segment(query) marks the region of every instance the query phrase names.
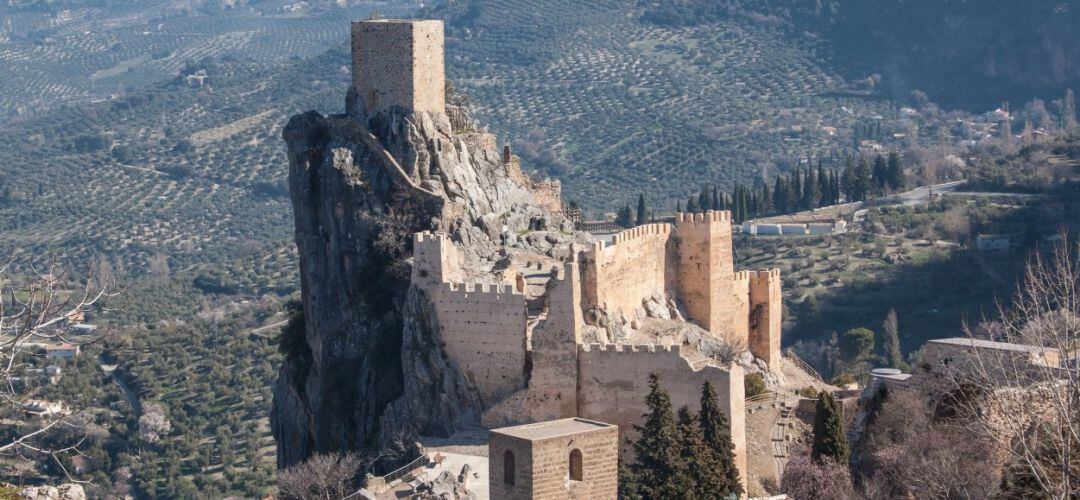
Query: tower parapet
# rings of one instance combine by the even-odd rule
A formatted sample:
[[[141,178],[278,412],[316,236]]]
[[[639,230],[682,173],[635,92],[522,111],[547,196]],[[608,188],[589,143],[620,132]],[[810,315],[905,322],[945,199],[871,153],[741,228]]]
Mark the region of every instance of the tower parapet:
[[[362,114],[369,117],[384,109],[399,107],[411,112],[446,113],[445,94],[444,28],[442,20],[412,20],[379,19],[352,22],[352,77],[354,106],[362,107]]]
[[[731,213],[727,211],[710,211],[703,213],[677,213],[674,235],[677,241],[678,257],[678,291],[692,319],[715,335],[725,332],[734,333],[736,329],[735,320],[738,314],[734,288],[734,276],[731,231]]]

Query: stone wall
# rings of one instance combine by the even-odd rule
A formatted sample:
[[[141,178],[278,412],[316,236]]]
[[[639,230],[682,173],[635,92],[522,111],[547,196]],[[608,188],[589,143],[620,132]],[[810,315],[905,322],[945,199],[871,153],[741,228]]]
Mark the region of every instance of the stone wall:
[[[749,272],[749,350],[757,357],[765,361],[773,373],[781,373],[781,358],[782,299],[781,282],[779,269]]]
[[[443,22],[430,20],[370,20],[352,23],[353,87],[368,116],[387,108],[399,106],[413,112],[445,113],[445,82]]]
[[[734,277],[732,249],[730,211],[710,212],[692,214],[678,213],[674,233],[677,244],[678,262],[677,288],[679,296],[693,321],[714,334],[720,335],[724,332],[734,332],[738,309],[734,299],[733,281]]]
[[[525,297],[510,285],[464,284],[442,283],[431,299],[438,318],[440,339],[446,352],[461,368],[465,374],[478,388],[482,402],[488,406],[525,387],[526,379],[526,346],[525,331],[527,318]]]
[[[558,214],[562,213],[561,185],[559,181],[550,179],[538,180],[523,171],[520,164],[520,158],[515,155],[510,154],[509,146],[506,146],[503,153],[503,162],[507,175],[520,185],[527,187],[532,193],[537,204],[544,207],[553,213]]]
[[[460,254],[447,235],[428,232],[414,233],[413,240],[413,265],[411,282],[421,287],[425,287],[455,280],[461,260]]]
[[[620,311],[628,318],[632,318],[635,311],[642,308],[642,300],[651,296],[665,293],[672,269],[669,260],[668,243],[672,226],[665,224],[647,224],[616,234],[612,246],[598,241],[584,256],[586,264],[583,268],[582,277],[584,298],[583,305],[586,309],[606,304],[611,312]]]
[[[699,412],[702,385],[706,380],[710,381],[717,392],[720,405],[727,415],[731,426],[737,464],[746,484],[746,453],[743,369],[735,364],[722,368],[712,365],[705,358],[697,368],[681,354],[680,348],[672,346],[633,346],[588,344],[582,345],[578,354],[578,392],[579,416],[614,423],[621,429],[620,443],[623,460],[632,459],[632,449],[625,441],[639,438],[632,425],[642,425],[641,416],[647,412],[645,398],[649,391],[648,380],[651,373],[657,373],[661,385],[670,395],[673,408],[688,406],[692,411]]]
[[[613,500],[617,499],[618,479],[618,429],[614,426],[607,426],[593,431],[531,440],[495,432],[491,433],[489,443],[489,495],[494,500],[510,499],[531,500]],[[575,449],[582,455],[581,481],[569,480],[569,465],[570,455]],[[505,481],[507,451],[513,454],[515,472],[513,486]]]

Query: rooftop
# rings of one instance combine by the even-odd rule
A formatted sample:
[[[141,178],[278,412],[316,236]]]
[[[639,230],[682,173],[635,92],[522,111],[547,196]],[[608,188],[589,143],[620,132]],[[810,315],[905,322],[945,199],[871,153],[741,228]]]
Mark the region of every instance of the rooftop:
[[[369,19],[358,22],[363,23],[371,23],[394,24],[413,24],[436,23],[442,24],[443,20],[423,19]]]
[[[1009,343],[961,337],[959,338],[950,338],[929,340],[929,343],[943,344],[961,346],[1008,351],[1036,353],[1042,353],[1056,350],[1054,349],[1029,345]]]
[[[614,425],[578,418],[563,419],[503,428],[493,429],[492,432],[528,440],[539,440],[576,434],[614,427]]]

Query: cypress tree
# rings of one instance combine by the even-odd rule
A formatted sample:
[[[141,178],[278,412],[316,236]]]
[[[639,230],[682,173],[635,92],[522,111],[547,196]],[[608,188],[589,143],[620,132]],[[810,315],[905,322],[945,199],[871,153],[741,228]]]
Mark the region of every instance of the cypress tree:
[[[842,428],[840,410],[832,394],[827,391],[822,391],[819,395],[815,413],[813,430],[814,434],[812,449],[812,455],[815,460],[819,460],[824,456],[830,457],[840,464],[846,464],[848,457],[848,444]]]
[[[647,213],[645,201],[643,193],[640,192],[638,201],[636,219],[636,225],[642,225],[646,223]]]
[[[830,183],[827,174],[824,170],[821,161],[819,160],[817,171],[817,188],[819,199],[819,205],[824,206],[832,204],[830,191],[831,189]]]
[[[696,213],[699,209],[696,198],[692,195],[688,197],[686,208],[686,212],[692,213]]]
[[[733,494],[737,496],[741,495],[743,491],[734,457],[734,445],[730,436],[730,429],[726,418],[719,405],[716,393],[710,382],[706,381],[702,387],[702,394],[700,404],[699,424],[701,428],[703,440],[707,446],[715,455],[716,465],[712,472],[721,482],[721,486],[717,491],[726,497]]]
[[[797,166],[791,176],[792,192],[788,202],[792,200],[795,202],[789,204],[789,210],[793,211],[797,210],[798,205],[801,201],[803,197],[802,175],[800,166]]]
[[[683,406],[678,410],[678,428],[679,432],[681,457],[687,467],[686,472],[694,486],[693,491],[689,492],[692,499],[722,500],[728,497],[723,492],[724,485],[723,478],[716,474],[716,470],[719,465],[716,453],[705,444],[699,424],[687,407]]]
[[[711,198],[707,189],[708,188],[703,188],[699,194],[698,199],[698,204],[702,212],[704,212],[712,209]]]
[[[841,186],[839,173],[833,170],[832,177],[832,184],[833,204],[839,204],[841,197]]]
[[[889,153],[888,157],[886,170],[887,183],[890,190],[897,191],[903,189],[905,182],[905,177],[899,155],[894,151]]]
[[[715,210],[723,210],[723,204],[720,199],[719,193],[717,187],[714,185],[712,189],[712,208]]]
[[[873,165],[871,174],[872,180],[872,185],[876,193],[882,193],[887,190],[888,182],[888,168],[885,159],[880,155],[876,155]]]
[[[760,204],[761,213],[765,215],[770,215],[773,211],[773,199],[769,189],[769,184],[766,180],[762,185]]]
[[[677,200],[676,213],[682,213],[683,211],[682,207],[681,200]]]
[[[786,213],[786,195],[784,194],[785,186],[784,176],[778,175],[776,179],[773,194],[773,208],[778,213]]]
[[[649,411],[644,416],[644,426],[633,426],[640,436],[633,446],[637,460],[629,468],[642,497],[648,499],[669,499],[692,498],[693,483],[688,474],[686,464],[681,455],[679,435],[669,396],[659,385],[658,376],[654,373],[649,376],[649,392],[645,400]]]

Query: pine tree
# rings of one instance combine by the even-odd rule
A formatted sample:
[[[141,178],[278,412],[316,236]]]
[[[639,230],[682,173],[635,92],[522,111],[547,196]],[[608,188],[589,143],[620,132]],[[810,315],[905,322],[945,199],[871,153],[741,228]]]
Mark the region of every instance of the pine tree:
[[[827,391],[822,391],[819,396],[814,417],[812,455],[815,460],[819,460],[825,456],[833,458],[837,463],[846,464],[848,457],[848,444],[841,423],[841,413],[836,401],[831,393]]]
[[[693,483],[687,472],[686,464],[681,455],[679,435],[671,405],[670,398],[666,391],[660,388],[657,375],[654,373],[649,375],[649,392],[645,399],[648,411],[644,416],[644,426],[633,426],[640,436],[633,446],[637,461],[629,467],[642,497],[646,499],[669,499],[692,498]]]
[[[682,213],[683,211],[682,207],[681,200],[677,200],[676,213]]]
[[[699,424],[687,407],[683,406],[678,410],[678,426],[680,441],[681,457],[687,468],[686,473],[693,483],[694,487],[690,494],[691,499],[723,500],[729,497],[723,493],[724,483],[724,478],[715,473],[719,464],[717,455],[704,441]]]
[[[718,463],[713,473],[721,479],[723,485],[718,491],[725,495],[734,494],[738,497],[743,491],[734,457],[734,445],[730,436],[730,430],[726,417],[720,408],[716,393],[710,382],[706,381],[702,387],[702,394],[700,403],[701,411],[699,418],[703,439],[707,446],[715,452]]]
[[[636,221],[636,225],[642,225],[646,223],[647,212],[645,200],[643,193],[640,192],[637,206]]]

